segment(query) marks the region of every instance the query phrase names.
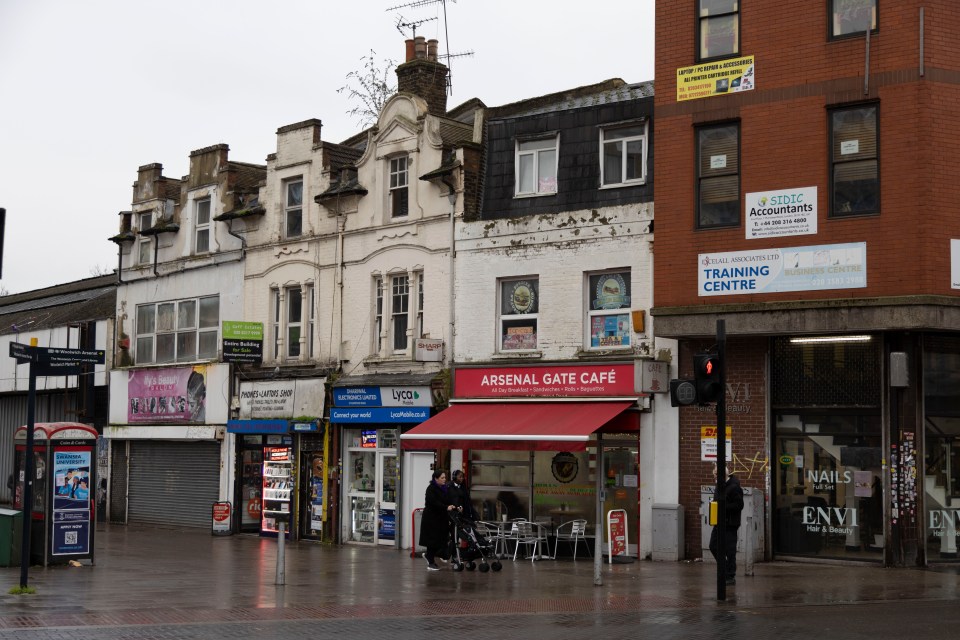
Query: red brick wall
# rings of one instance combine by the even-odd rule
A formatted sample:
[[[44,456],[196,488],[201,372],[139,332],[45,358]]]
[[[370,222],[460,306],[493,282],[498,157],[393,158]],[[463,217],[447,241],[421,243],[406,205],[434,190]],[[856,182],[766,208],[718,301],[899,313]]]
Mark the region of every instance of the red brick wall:
[[[657,219],[654,304],[658,307],[812,299],[865,298],[926,294],[955,295],[950,286],[949,238],[960,238],[960,186],[955,165],[960,138],[960,89],[960,49],[952,32],[960,21],[960,3],[953,0],[880,2],[880,29],[871,39],[869,95],[864,96],[865,38],[829,41],[826,3],[769,0],[741,3],[741,55],[755,55],[756,87],[754,91],[676,103],[676,69],[695,64],[695,2],[657,2],[655,157]],[[744,194],[755,191],[818,186],[818,234],[747,240],[742,222],[735,229],[695,230],[694,124],[739,118],[741,125],[741,218]],[[867,242],[867,288],[824,291],[703,297],[697,296],[697,257],[698,253],[852,242]],[[844,219],[829,219],[829,177],[828,106],[865,101],[880,102],[879,140],[881,196],[881,214]],[[926,76],[919,77],[919,6],[925,6]]]
[[[744,487],[755,487],[767,494],[767,461],[769,457],[766,377],[765,370],[767,358],[768,342],[764,337],[743,339],[728,339],[726,347],[727,425],[731,430],[733,466]],[[716,426],[715,404],[704,408],[694,407],[679,408],[680,426],[680,503],[684,506],[685,558],[701,557],[700,485],[715,485],[711,462],[701,461],[701,426]],[[692,378],[692,356],[696,351],[708,349],[713,345],[712,341],[682,342],[679,356],[680,377]]]

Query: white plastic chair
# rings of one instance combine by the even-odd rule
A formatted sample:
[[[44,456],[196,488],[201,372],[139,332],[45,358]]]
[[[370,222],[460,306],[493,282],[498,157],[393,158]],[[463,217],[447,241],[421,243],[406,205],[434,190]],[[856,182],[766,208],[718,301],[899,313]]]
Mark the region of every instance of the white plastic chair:
[[[557,529],[555,535],[555,546],[552,558],[556,558],[559,542],[563,541],[569,544],[573,543],[573,558],[576,559],[579,541],[585,538],[587,522],[585,519],[575,519],[561,524]],[[588,554],[592,556],[591,552],[587,543],[586,547]]]
[[[515,545],[516,543],[513,559],[516,559],[520,546],[533,547],[531,555],[523,557],[529,557],[531,561],[535,560],[539,557],[540,545],[543,538],[540,531],[541,528],[535,523],[523,520],[515,522],[516,532]]]

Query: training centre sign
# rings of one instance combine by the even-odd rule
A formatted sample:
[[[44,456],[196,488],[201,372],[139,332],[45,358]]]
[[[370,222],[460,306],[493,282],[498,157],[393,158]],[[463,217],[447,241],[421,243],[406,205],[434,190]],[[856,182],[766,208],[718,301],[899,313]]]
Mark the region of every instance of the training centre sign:
[[[759,250],[702,254],[698,255],[698,296],[733,295],[855,288],[867,287],[866,243],[843,244],[764,249]]]

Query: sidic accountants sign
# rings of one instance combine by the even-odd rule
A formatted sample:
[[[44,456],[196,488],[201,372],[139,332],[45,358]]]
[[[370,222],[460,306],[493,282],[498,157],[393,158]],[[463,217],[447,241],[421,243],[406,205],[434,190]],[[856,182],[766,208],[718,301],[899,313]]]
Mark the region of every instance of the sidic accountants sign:
[[[456,368],[454,379],[454,398],[550,397],[615,396],[637,396],[634,387],[634,363],[598,365],[564,365],[497,368]]]

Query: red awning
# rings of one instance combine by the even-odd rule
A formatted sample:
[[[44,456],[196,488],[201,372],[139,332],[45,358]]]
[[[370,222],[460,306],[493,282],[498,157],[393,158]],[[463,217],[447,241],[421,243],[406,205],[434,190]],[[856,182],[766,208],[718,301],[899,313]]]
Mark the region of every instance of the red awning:
[[[404,449],[496,449],[574,451],[584,450],[591,434],[598,431],[626,432],[639,430],[639,419],[637,413],[623,414],[628,409],[635,404],[631,401],[610,401],[606,402],[560,402],[455,404],[400,436]]]

